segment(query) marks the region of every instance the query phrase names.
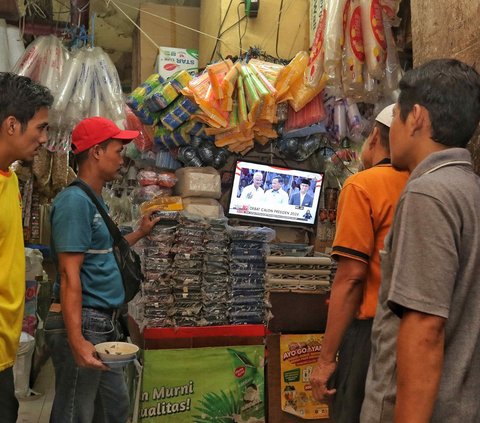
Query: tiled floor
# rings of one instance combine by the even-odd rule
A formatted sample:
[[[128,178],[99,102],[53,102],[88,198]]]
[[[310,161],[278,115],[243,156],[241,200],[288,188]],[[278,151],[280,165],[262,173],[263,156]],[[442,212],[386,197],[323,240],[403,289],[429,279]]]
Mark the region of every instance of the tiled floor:
[[[20,401],[19,417],[18,418],[17,423],[48,423],[52,404],[54,396],[54,370],[51,360],[48,360],[41,370],[32,390],[40,394],[38,395],[34,395]]]

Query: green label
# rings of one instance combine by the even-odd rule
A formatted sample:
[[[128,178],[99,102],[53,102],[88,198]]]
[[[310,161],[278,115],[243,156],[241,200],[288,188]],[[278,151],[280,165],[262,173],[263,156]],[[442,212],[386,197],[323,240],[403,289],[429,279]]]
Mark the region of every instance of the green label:
[[[253,418],[258,422],[264,422],[264,346],[235,346],[231,347],[200,348],[169,350],[144,350],[144,365],[140,401],[139,417],[142,422],[153,422],[177,423],[185,422],[200,423],[219,422],[246,422]]]
[[[295,369],[284,372],[284,381],[288,383],[291,382],[295,382],[300,381],[300,369],[298,368],[296,369]]]

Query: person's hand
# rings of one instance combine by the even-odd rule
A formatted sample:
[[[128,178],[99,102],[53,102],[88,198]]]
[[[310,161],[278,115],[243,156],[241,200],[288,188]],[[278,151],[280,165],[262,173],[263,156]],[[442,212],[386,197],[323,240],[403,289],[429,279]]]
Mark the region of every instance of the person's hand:
[[[152,230],[156,223],[158,223],[161,218],[159,217],[152,219],[152,215],[153,211],[149,212],[148,212],[141,217],[139,221],[138,229],[137,230],[141,237],[143,237],[149,234]]]
[[[85,339],[83,338],[70,344],[73,356],[77,365],[80,367],[84,367],[91,368],[99,370],[107,370],[109,369],[102,361],[98,359],[97,353],[93,344]]]
[[[310,376],[310,385],[311,383],[313,397],[318,401],[324,401],[336,393],[336,389],[328,389],[327,384],[330,378],[334,372],[337,366],[336,361],[328,361],[324,360],[320,357],[317,362]]]

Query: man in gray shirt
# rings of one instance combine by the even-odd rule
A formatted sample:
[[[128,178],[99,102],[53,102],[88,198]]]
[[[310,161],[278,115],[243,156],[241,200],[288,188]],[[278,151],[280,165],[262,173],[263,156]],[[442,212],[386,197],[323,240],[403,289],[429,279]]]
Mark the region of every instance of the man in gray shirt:
[[[480,179],[473,171],[470,154],[465,148],[480,121],[480,75],[470,66],[455,60],[435,60],[406,73],[400,83],[400,93],[390,130],[390,145],[392,165],[400,170],[410,170],[411,176],[397,206],[394,221],[382,252],[382,281],[377,309],[372,331],[372,351],[361,418],[361,423],[442,423],[453,422],[472,423],[480,421],[480,292]]]

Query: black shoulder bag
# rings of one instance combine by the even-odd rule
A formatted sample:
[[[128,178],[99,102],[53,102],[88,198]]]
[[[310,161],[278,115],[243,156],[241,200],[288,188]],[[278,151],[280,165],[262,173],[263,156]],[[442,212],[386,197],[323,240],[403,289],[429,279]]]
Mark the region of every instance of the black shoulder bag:
[[[119,229],[98,201],[94,193],[88,185],[81,181],[76,180],[68,186],[77,186],[85,192],[95,205],[98,211],[102,217],[113,239],[113,253],[121,273],[125,294],[125,303],[131,301],[140,288],[140,284],[143,279],[143,275],[141,271],[141,267],[140,258],[136,252],[131,249],[129,243],[121,234]]]

